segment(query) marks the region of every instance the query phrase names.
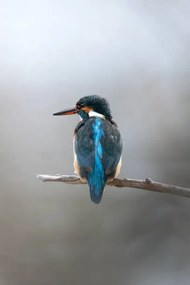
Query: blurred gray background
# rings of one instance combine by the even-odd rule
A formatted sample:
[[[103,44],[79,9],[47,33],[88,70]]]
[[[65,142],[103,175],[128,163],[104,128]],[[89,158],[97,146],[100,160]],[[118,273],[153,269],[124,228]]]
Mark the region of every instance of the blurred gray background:
[[[36,174],[73,174],[72,138],[74,129],[79,119],[77,116],[53,117],[52,113],[73,105],[82,96],[90,94],[98,94],[107,98],[111,105],[114,118],[121,130],[125,144],[121,177],[136,178],[150,177],[155,180],[167,183],[190,187],[190,133],[189,129],[190,109],[190,1],[180,0],[159,1],[141,0],[96,1],[36,0],[31,1],[17,0],[1,1],[0,90],[0,269],[0,285],[7,285],[106,285],[169,285],[190,285],[190,199],[139,190],[108,187],[100,205],[94,205],[90,200],[87,186],[74,186],[61,183],[43,183],[36,178]]]

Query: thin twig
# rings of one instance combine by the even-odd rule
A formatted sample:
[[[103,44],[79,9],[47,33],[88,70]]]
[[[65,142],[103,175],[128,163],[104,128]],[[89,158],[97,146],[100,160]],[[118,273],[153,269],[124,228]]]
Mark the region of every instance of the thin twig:
[[[116,178],[107,184],[110,186],[136,188],[146,190],[157,192],[166,193],[172,194],[185,197],[190,197],[190,189],[178,186],[166,184],[161,183],[153,181],[149,178],[147,178],[143,180],[130,179],[124,178]],[[75,175],[38,175],[37,178],[38,178],[44,182],[48,181],[55,182],[63,182],[69,184],[85,184],[85,183],[81,181],[79,177]]]

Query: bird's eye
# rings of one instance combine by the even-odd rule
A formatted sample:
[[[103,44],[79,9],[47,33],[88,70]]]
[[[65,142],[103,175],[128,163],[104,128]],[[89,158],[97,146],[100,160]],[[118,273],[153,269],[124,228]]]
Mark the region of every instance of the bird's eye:
[[[81,103],[77,103],[76,107],[79,109],[80,109],[85,106]]]

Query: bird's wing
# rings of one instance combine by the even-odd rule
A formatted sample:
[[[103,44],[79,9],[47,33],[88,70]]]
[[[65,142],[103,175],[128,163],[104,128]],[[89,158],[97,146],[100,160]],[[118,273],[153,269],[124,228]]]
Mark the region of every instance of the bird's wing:
[[[80,166],[86,170],[87,172],[91,172],[94,164],[94,156],[95,158],[94,151],[93,131],[93,130],[91,126],[87,120],[80,128],[76,134],[75,135],[75,139],[74,146],[78,161]]]
[[[119,131],[117,127],[113,125],[109,125],[107,123],[104,127],[104,131],[106,135],[103,137],[102,142],[102,147],[104,150],[103,157],[103,161],[104,167],[106,171],[106,175],[108,175],[114,172],[115,172],[116,169],[121,157],[123,146],[123,144],[121,136]]]

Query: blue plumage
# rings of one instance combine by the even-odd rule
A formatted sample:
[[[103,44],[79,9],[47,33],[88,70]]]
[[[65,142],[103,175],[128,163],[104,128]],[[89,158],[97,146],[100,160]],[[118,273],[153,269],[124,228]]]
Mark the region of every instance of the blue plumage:
[[[74,146],[74,154],[75,162],[74,160],[75,171],[80,178],[87,181],[89,186],[91,200],[96,204],[101,201],[103,193],[106,183],[118,175],[120,169],[123,144],[121,136],[116,124],[112,118],[110,109],[107,100],[96,95],[86,96],[82,98],[76,103],[76,107],[64,110],[53,115],[69,115],[78,113],[82,119],[75,129]]]
[[[88,175],[88,182],[90,190],[90,194],[91,198],[95,203],[99,203],[102,197],[104,187],[105,187],[106,182],[106,178],[105,171],[103,166],[102,157],[103,151],[101,142],[101,138],[104,136],[104,132],[101,128],[101,119],[97,118],[96,118],[94,123],[93,126],[94,138],[93,136],[94,144],[94,155],[95,159],[94,162],[94,166],[92,170]]]
[[[108,179],[111,179],[115,176],[117,167],[121,157],[122,147],[122,140],[119,132],[116,126],[109,121],[105,119],[97,117],[89,117],[88,119],[80,122],[76,128],[75,133],[75,141],[74,148],[76,156],[77,161],[78,169],[76,169],[77,174],[83,179],[86,179],[88,182],[90,191],[90,195],[93,202],[98,203],[101,201],[103,190],[106,184]]]

